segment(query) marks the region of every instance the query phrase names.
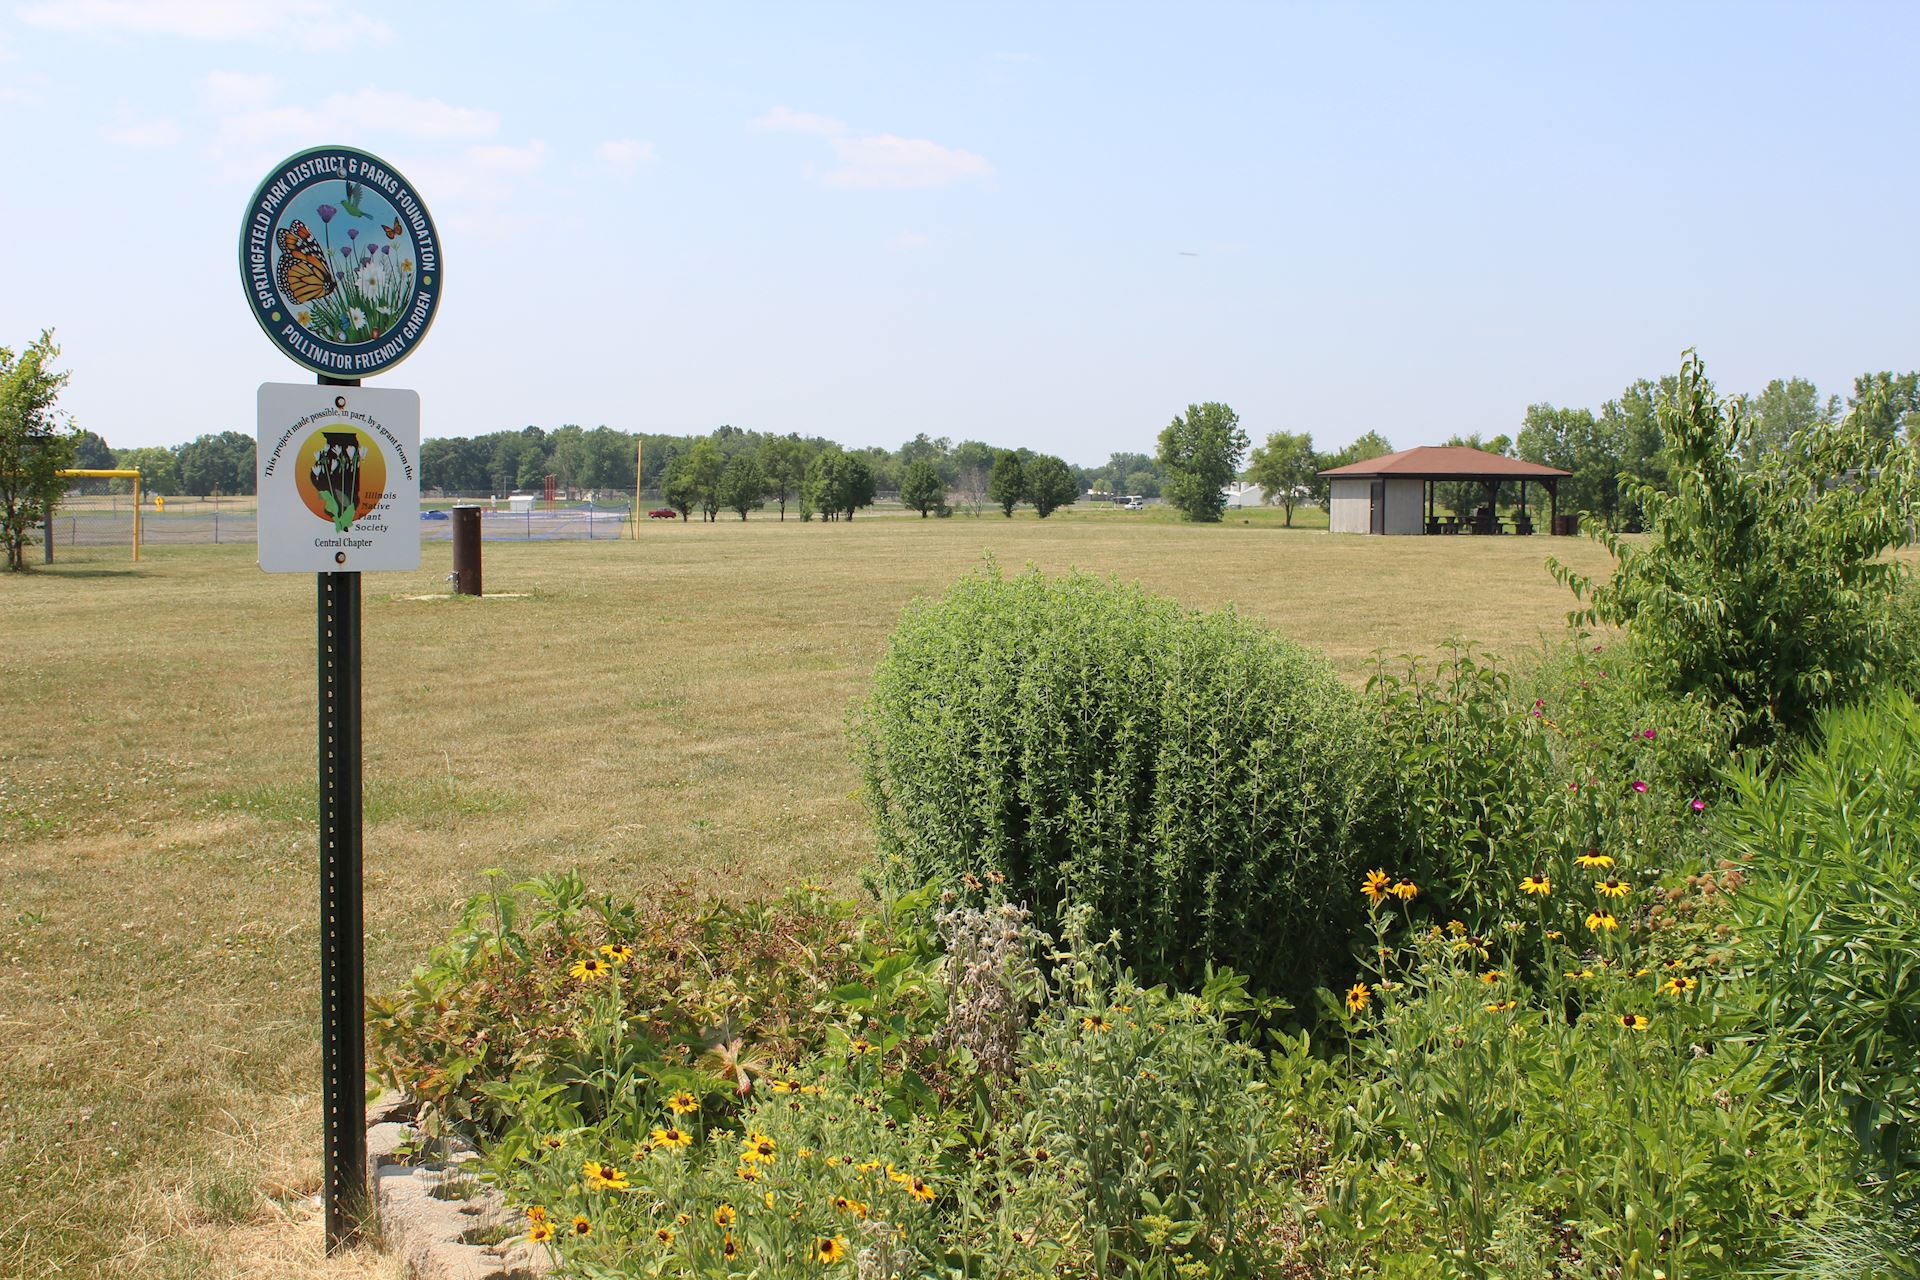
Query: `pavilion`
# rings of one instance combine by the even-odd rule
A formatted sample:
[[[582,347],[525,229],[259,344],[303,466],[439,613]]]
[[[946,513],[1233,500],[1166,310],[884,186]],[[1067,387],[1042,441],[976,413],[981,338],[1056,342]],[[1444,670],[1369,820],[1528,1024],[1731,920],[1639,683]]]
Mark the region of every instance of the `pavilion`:
[[[1544,486],[1550,510],[1549,531],[1558,534],[1574,532],[1574,516],[1559,516],[1557,483],[1570,472],[1462,446],[1428,446],[1399,451],[1319,472],[1330,481],[1329,530],[1336,533],[1404,535],[1474,533],[1534,533],[1528,506],[1528,484]],[[1481,485],[1485,502],[1467,517],[1436,513],[1435,490],[1441,483],[1473,483]],[[1501,518],[1497,501],[1501,484],[1519,482],[1519,503],[1512,517]]]

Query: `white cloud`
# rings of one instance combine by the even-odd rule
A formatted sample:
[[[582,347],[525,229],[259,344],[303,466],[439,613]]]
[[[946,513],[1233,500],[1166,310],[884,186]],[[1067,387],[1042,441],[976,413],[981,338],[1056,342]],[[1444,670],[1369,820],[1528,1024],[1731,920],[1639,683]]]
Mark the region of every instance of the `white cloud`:
[[[615,172],[625,174],[634,172],[641,164],[650,162],[654,157],[654,146],[653,142],[630,139],[612,139],[600,143],[595,150],[596,157],[608,168]]]
[[[910,252],[925,248],[931,243],[929,237],[918,232],[903,231],[887,242],[888,249],[894,252]]]
[[[322,104],[323,113],[331,124],[368,130],[379,129],[422,140],[476,140],[493,136],[499,130],[500,118],[497,112],[483,109],[455,106],[435,98],[419,98],[399,90],[382,89],[369,86],[352,93],[331,94]]]
[[[825,138],[838,159],[839,165],[820,176],[825,185],[847,188],[924,188],[942,186],[966,179],[988,177],[993,171],[989,161],[975,153],[945,146],[926,139],[907,138],[892,134],[850,135],[846,124],[836,119],[777,106],[751,123],[758,129],[809,134]]]
[[[826,173],[822,179],[827,185],[848,188],[927,188],[947,185],[964,179],[990,176],[992,169],[986,158],[971,152],[945,147],[929,140],[904,138],[889,134],[862,137],[830,139],[841,166]]]
[[[266,108],[275,95],[276,82],[271,75],[221,71],[212,71],[203,76],[198,84],[199,96],[208,108],[217,112],[234,111]]]
[[[270,39],[281,40],[295,32],[306,45],[336,46],[367,40],[385,44],[393,33],[384,21],[330,5],[324,0],[275,0],[274,4],[252,0],[41,0],[20,6],[16,14],[30,26],[78,33],[135,34],[167,34],[208,41]]]
[[[765,115],[752,122],[754,127],[768,131],[805,133],[831,137],[846,133],[846,127],[843,121],[811,113],[796,112],[784,106],[775,106]]]
[[[156,149],[174,146],[181,140],[181,130],[171,118],[151,115],[137,110],[128,103],[122,102],[117,107],[113,119],[99,128],[99,135],[108,141],[125,146],[142,149]]]

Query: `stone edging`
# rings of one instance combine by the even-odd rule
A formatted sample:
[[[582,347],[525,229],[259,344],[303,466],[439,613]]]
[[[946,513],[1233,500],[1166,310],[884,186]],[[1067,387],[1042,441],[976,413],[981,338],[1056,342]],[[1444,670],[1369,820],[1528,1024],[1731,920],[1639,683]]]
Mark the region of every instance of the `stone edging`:
[[[387,1251],[399,1256],[412,1280],[543,1280],[553,1266],[547,1251],[524,1240],[525,1224],[510,1214],[500,1191],[463,1172],[463,1167],[479,1158],[475,1150],[457,1139],[430,1140],[415,1124],[415,1104],[390,1092],[367,1107],[367,1170],[377,1229]],[[508,1243],[487,1243],[502,1236]]]

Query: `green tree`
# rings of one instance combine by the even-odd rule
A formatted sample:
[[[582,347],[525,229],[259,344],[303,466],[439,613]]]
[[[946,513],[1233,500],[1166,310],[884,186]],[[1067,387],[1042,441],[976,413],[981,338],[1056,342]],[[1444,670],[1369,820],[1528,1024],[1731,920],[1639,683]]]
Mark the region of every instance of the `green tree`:
[[[1772,450],[1788,447],[1794,438],[1824,421],[1836,421],[1842,412],[1839,398],[1835,395],[1822,404],[1814,383],[1795,376],[1787,380],[1774,379],[1757,395],[1741,397],[1742,409],[1752,424],[1748,447],[1750,455],[1757,458]]]
[[[1263,502],[1282,505],[1285,515],[1285,524],[1290,527],[1294,509],[1303,496],[1310,495],[1317,477],[1318,461],[1309,433],[1276,432],[1269,435],[1265,443],[1251,452],[1246,479],[1263,487]]]
[[[693,497],[708,522],[714,522],[721,507],[720,485],[726,462],[719,444],[712,437],[695,441],[692,448],[686,456],[686,477],[693,490]]]
[[[746,521],[748,511],[764,506],[766,479],[753,453],[741,452],[726,463],[719,484],[719,492],[723,506],[738,513],[742,521]]]
[[[699,501],[700,496],[692,475],[689,456],[684,454],[669,460],[661,480],[661,491],[663,503],[678,513],[683,521],[689,520],[693,508]]]
[[[1236,415],[1225,403],[1190,404],[1185,415],[1173,419],[1159,436],[1157,459],[1165,476],[1163,491],[1189,521],[1219,522],[1225,507],[1224,486],[1236,476],[1248,446],[1248,438]]]
[[[818,452],[809,465],[806,482],[807,501],[828,519],[851,518],[859,506],[871,505],[875,491],[874,474],[864,458],[847,453],[836,445],[830,445]]]
[[[1135,494],[1158,496],[1158,471],[1153,458],[1147,454],[1135,452],[1114,452],[1101,470],[1099,482],[1111,493],[1120,496]],[[1146,473],[1152,480],[1154,491],[1152,495],[1144,494],[1140,487],[1131,482],[1137,473]]]
[[[1014,509],[1025,494],[1024,470],[1019,454],[1009,449],[997,455],[992,465],[986,489],[988,499],[1001,507],[1005,516],[1010,518]]]
[[[421,475],[423,488],[450,493],[480,494],[491,489],[491,450],[481,442],[465,437],[428,438],[421,443]]]
[[[1135,495],[1147,499],[1157,498],[1161,496],[1161,480],[1157,471],[1144,469],[1127,474],[1124,483],[1118,491],[1123,495]]]
[[[1060,506],[1073,504],[1079,493],[1078,479],[1074,469],[1057,456],[1038,455],[1027,461],[1023,468],[1023,487],[1025,499],[1032,504],[1038,517],[1044,519]]]
[[[5,542],[9,570],[26,569],[25,551],[33,527],[50,514],[66,484],[54,473],[71,466],[80,434],[57,408],[57,401],[70,376],[49,367],[60,353],[51,330],[45,330],[22,352],[0,346],[0,536]]]
[[[1435,487],[1436,502],[1462,517],[1469,515],[1476,507],[1490,502],[1488,485],[1479,481],[1438,483]],[[1487,440],[1475,431],[1466,435],[1454,434],[1444,442],[1445,447],[1465,447],[1501,456],[1510,456],[1514,447],[1510,438],[1502,434]],[[1501,486],[1496,483],[1492,488],[1491,504],[1498,505]]]
[[[1529,406],[1516,442],[1517,455],[1527,461],[1572,473],[1558,484],[1558,502],[1563,511],[1592,513],[1604,518],[1612,516],[1620,463],[1592,410],[1563,408],[1543,403]]]
[[[992,467],[998,455],[991,446],[979,441],[967,440],[954,447],[949,456],[949,463],[953,471],[953,484],[957,497],[977,517],[988,500],[988,492]]]
[[[1656,405],[1664,398],[1671,399],[1681,390],[1671,375],[1657,383],[1642,378],[1625,389],[1619,398],[1602,405],[1598,425],[1604,448],[1617,460],[1618,470],[1611,484],[1602,489],[1600,511],[1606,521],[1629,531],[1642,529],[1644,516],[1634,496],[1641,486],[1661,487],[1666,484],[1662,428]]]
[[[79,469],[116,469],[115,454],[102,437],[91,431],[81,430],[78,434],[75,451],[70,466]],[[68,478],[66,489],[91,494],[105,494],[113,482],[105,478]]]
[[[1648,537],[1631,541],[1604,526],[1593,533],[1616,562],[1604,583],[1550,559],[1550,569],[1582,600],[1572,622],[1626,626],[1655,680],[1672,692],[1738,711],[1742,743],[1767,746],[1806,731],[1823,705],[1846,699],[1875,681],[1896,657],[1892,603],[1905,571],[1883,554],[1906,541],[1915,466],[1914,452],[1870,429],[1873,418],[1818,425],[1803,437],[1803,451],[1770,453],[1753,466],[1742,465],[1752,425],[1739,402],[1719,399],[1696,356],[1689,351],[1672,394],[1660,392],[1655,406],[1663,447],[1657,461],[1666,483],[1630,482],[1626,496],[1644,514]]]
[[[810,454],[808,446],[796,436],[770,439],[760,447],[759,462],[767,483],[767,492],[779,505],[780,519],[784,520],[787,503],[799,493],[804,482]]]
[[[905,507],[919,511],[924,520],[933,509],[945,507],[945,486],[936,463],[931,457],[920,457],[907,465],[900,487],[900,500]]]
[[[1900,375],[1888,372],[1862,374],[1855,379],[1854,392],[1849,401],[1849,413],[1858,425],[1875,437],[1891,439],[1904,433],[1911,439],[1920,422],[1920,373],[1912,372]]]
[[[178,480],[176,456],[172,450],[155,446],[146,446],[123,450],[116,454],[116,469],[132,469],[141,472],[142,495],[170,496],[182,492]],[[110,483],[115,493],[129,493],[132,486],[131,480],[116,479]]]
[[[1394,451],[1390,442],[1377,431],[1370,430],[1339,450],[1319,455],[1314,479],[1311,484],[1311,500],[1320,505],[1326,505],[1330,492],[1330,481],[1318,472],[1371,459]]]
[[[216,434],[204,434],[176,450],[179,481],[183,492],[199,495],[253,493],[256,480],[255,437],[237,431],[226,431]]]

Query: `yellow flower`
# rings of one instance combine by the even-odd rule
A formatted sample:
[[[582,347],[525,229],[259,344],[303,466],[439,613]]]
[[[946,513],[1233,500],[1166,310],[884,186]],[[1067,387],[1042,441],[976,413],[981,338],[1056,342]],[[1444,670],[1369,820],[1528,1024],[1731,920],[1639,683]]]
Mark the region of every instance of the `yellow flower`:
[[[571,1222],[572,1233],[577,1236],[585,1236],[591,1234],[593,1228],[589,1219],[583,1215],[576,1215]]]
[[[1648,1019],[1644,1015],[1634,1014],[1620,1015],[1619,1021],[1623,1028],[1635,1030],[1646,1030],[1650,1024]]]
[[[402,271],[409,273],[413,270],[413,264],[412,259],[402,259]]]
[[[789,1094],[798,1090],[798,1083],[789,1079],[777,1079],[772,1082],[771,1088],[774,1093],[780,1095]]]
[[[1550,878],[1544,875],[1528,875],[1522,878],[1520,887],[1523,893],[1536,896],[1544,896],[1550,894],[1552,890]]]
[[[692,1141],[691,1134],[676,1127],[661,1128],[657,1127],[652,1130],[650,1135],[652,1143],[657,1147],[672,1148],[687,1147]]]
[[[1447,921],[1446,929],[1456,937],[1464,936],[1467,930],[1465,923],[1457,919]]]
[[[856,1165],[857,1171],[863,1173],[869,1173],[877,1171],[882,1167],[881,1162],[877,1160],[867,1160]]]
[[[1112,1024],[1104,1016],[1094,1015],[1088,1015],[1082,1017],[1082,1027],[1085,1031],[1098,1033],[1112,1030]]]
[[[295,317],[298,323],[304,327],[310,326],[310,313],[305,310],[298,311]]]
[[[767,1190],[763,1196],[763,1202],[767,1210],[774,1209],[776,1201],[775,1193],[771,1190]]]
[[[1505,976],[1503,971],[1496,969],[1483,972],[1480,976],[1480,979],[1484,984],[1491,985],[1497,984]]]
[[[1626,897],[1630,891],[1630,885],[1626,882],[1617,878],[1611,878],[1596,883],[1596,891],[1603,896],[1617,899]]]
[[[770,1138],[760,1132],[751,1132],[743,1142],[742,1163],[771,1163],[775,1159],[777,1144]]]
[[[824,1156],[823,1163],[828,1167],[837,1167],[841,1162],[841,1157],[834,1155]]]
[[[915,1199],[924,1203],[932,1201],[935,1197],[934,1191],[930,1184],[917,1176],[911,1178],[904,1184],[909,1194]]]
[[[1395,883],[1390,890],[1393,896],[1404,902],[1413,900],[1417,895],[1419,891],[1416,885],[1409,881],[1402,880]]]
[[[713,1211],[713,1220],[716,1226],[729,1227],[736,1221],[737,1215],[736,1211],[731,1205],[723,1203]]]
[[[1579,980],[1592,978],[1595,972],[1589,968],[1582,968],[1578,970],[1570,970],[1565,972],[1564,976],[1570,979]]]
[[[677,1115],[692,1114],[700,1109],[700,1104],[697,1098],[688,1091],[683,1090],[675,1093],[669,1098],[666,1105],[670,1111]]]
[[[1371,998],[1371,990],[1365,982],[1356,982],[1347,991],[1345,997],[1346,1007],[1350,1013],[1359,1013],[1367,1007]]]
[[[1595,932],[1610,932],[1618,929],[1618,920],[1611,914],[1603,914],[1596,911],[1588,915],[1585,920],[1585,925],[1588,930]]]
[[[761,1173],[754,1165],[743,1163],[737,1171],[738,1178],[749,1183],[756,1182],[760,1179]]]
[[[1557,941],[1563,938],[1563,933],[1559,930],[1556,929],[1552,930],[1547,930],[1545,935],[1548,939]]]
[[[685,1212],[681,1212],[675,1216],[675,1226],[683,1228],[691,1222],[692,1218],[690,1214]]]
[[[1577,865],[1584,868],[1612,868],[1614,860],[1610,857],[1596,850],[1592,850],[1585,854],[1577,856],[1574,860]]]
[[[545,1221],[536,1221],[531,1224],[528,1235],[529,1241],[533,1243],[543,1243],[551,1239],[553,1232],[552,1225]]]
[[[542,1139],[542,1146],[549,1150],[560,1150],[565,1144],[565,1138],[560,1135],[548,1135]]]
[[[656,1241],[663,1246],[670,1246],[675,1240],[675,1231],[667,1227],[660,1227],[654,1233]]]
[[[815,1240],[812,1253],[813,1260],[828,1265],[839,1263],[847,1256],[847,1246],[844,1237],[822,1237]]]
[[[583,1167],[583,1174],[588,1190],[629,1190],[628,1176],[619,1168],[593,1161],[587,1161]]]
[[[1682,975],[1676,975],[1668,979],[1660,988],[1661,993],[1677,997],[1689,993],[1697,987],[1699,981],[1694,977]]]
[[[725,1260],[732,1261],[737,1255],[739,1251],[739,1243],[730,1231],[724,1235],[722,1246],[722,1255]]]
[[[1388,895],[1391,878],[1384,870],[1368,871],[1362,882],[1361,891],[1370,903],[1376,905],[1385,899]]]
[[[1510,998],[1502,1001],[1487,1004],[1485,1008],[1490,1012],[1507,1012],[1517,1008],[1517,1000]]]
[[[633,949],[630,945],[622,944],[605,944],[598,948],[600,954],[609,961],[616,964],[628,962],[633,958]]]
[[[547,1212],[544,1206],[534,1205],[526,1208],[524,1212],[529,1222],[544,1222],[548,1220]]]
[[[854,1202],[844,1195],[836,1195],[830,1199],[831,1207],[837,1212],[845,1214],[851,1213]]]
[[[584,982],[589,982],[599,979],[611,971],[610,963],[597,956],[586,956],[575,961],[570,967],[569,972],[571,976]]]
[[[864,1037],[855,1037],[850,1043],[849,1048],[855,1055],[864,1055],[870,1053],[873,1049],[873,1045]]]

